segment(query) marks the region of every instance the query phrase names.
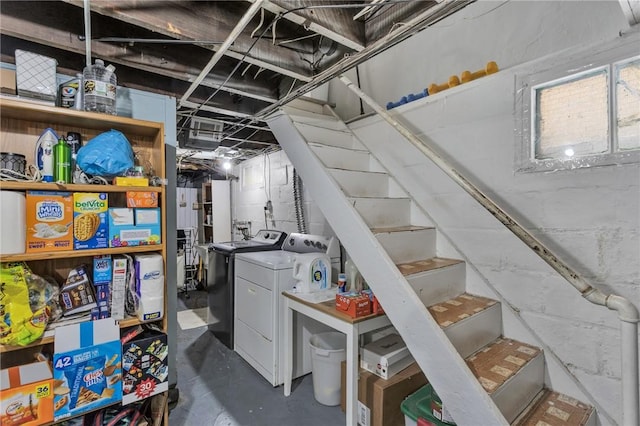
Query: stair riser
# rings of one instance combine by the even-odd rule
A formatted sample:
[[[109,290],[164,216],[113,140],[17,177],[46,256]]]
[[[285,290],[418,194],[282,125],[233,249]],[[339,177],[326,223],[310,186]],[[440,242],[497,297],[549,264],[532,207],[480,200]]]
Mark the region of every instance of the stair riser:
[[[544,356],[541,351],[537,356],[530,361],[510,379],[495,391],[491,396],[494,402],[509,423],[512,423],[516,418],[527,406],[543,388],[544,380]]]
[[[332,168],[359,171],[370,171],[370,155],[366,152],[346,149],[323,145],[315,143],[310,143],[311,148],[321,160],[327,168]]]
[[[367,225],[371,228],[406,226],[410,224],[410,200],[406,199],[383,199],[379,198],[369,199],[359,198],[352,200],[352,203]]]
[[[391,258],[396,264],[405,263],[431,258],[436,256],[436,237],[437,233],[435,229],[425,229],[419,230],[376,234],[376,238],[382,245]]]
[[[444,332],[463,358],[466,358],[491,342],[500,337],[502,329],[501,305],[497,302],[496,304],[476,314],[445,328]]]
[[[425,306],[431,306],[440,303],[458,296],[465,292],[465,287],[466,269],[464,263],[416,274],[406,277],[409,283],[417,294]]]
[[[389,179],[388,175],[380,173],[375,173],[338,170],[334,169],[329,171],[336,180],[347,196],[358,197],[384,197],[388,196],[388,191]]]
[[[308,142],[316,142],[325,145],[346,148],[354,148],[353,138],[352,134],[344,131],[328,129],[302,123],[295,123],[296,128]]]

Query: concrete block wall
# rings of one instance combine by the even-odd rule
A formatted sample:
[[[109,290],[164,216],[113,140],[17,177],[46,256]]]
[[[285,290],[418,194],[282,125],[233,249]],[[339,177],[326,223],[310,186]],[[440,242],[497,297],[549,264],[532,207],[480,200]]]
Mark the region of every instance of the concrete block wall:
[[[474,183],[597,288],[622,295],[640,307],[640,165],[633,164],[541,173],[516,173],[519,142],[515,107],[518,95],[515,85],[517,75],[556,65],[581,48],[615,44],[620,32],[630,31],[617,2],[486,2],[475,2],[458,15],[442,21],[360,66],[362,89],[381,104],[420,90],[433,81],[446,82],[448,75],[481,68],[489,60],[497,60],[502,72],[393,110],[418,136],[430,143]],[[525,328],[505,323],[505,330],[526,341],[536,336],[550,355],[554,354],[569,374],[549,374],[548,385],[571,394],[581,393],[598,406],[601,422],[608,424],[620,422],[620,376],[619,323],[614,312],[588,303],[573,288],[381,119],[372,116],[352,123],[354,131],[429,214],[457,250],[465,256],[481,277],[473,280],[474,290],[489,295],[495,291],[514,309],[506,321],[524,320]],[[331,82],[330,99],[343,119],[358,115],[358,100],[339,82]],[[555,358],[549,358],[553,372],[564,369],[553,365]],[[398,78],[397,69],[403,69],[402,78]]]
[[[251,221],[253,234],[266,227],[270,229],[274,229],[270,219],[265,226],[264,208],[268,199],[272,200],[275,229],[288,232],[300,232],[297,225],[294,200],[293,181],[293,166],[283,150],[272,153],[258,156],[241,163],[234,167],[232,175],[238,176],[238,180],[232,180],[232,220]],[[331,236],[335,235],[318,209],[312,196],[303,184],[303,196],[307,233]]]

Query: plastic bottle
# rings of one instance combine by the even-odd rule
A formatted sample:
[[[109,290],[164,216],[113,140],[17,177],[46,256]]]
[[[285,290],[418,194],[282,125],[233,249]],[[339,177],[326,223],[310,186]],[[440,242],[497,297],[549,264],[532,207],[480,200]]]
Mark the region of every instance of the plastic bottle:
[[[116,115],[116,95],[117,79],[114,72],[115,68],[111,65],[104,67],[104,62],[97,58],[94,65],[85,67],[83,74],[83,80],[84,92],[83,96],[84,110],[104,113]]]
[[[56,106],[67,108],[74,108],[75,102],[76,104],[76,99],[82,90],[82,74],[77,74],[75,78],[71,80],[65,82],[59,85]]]
[[[365,290],[369,288],[362,276],[355,265],[351,259],[347,259],[345,263],[345,271],[347,278],[347,291],[361,292],[361,290]]]
[[[60,138],[58,142],[54,147],[54,181],[60,183],[71,183],[71,149],[64,139],[65,138]]]
[[[35,146],[35,155],[37,166],[42,176],[42,180],[45,182],[54,182],[54,154],[53,149],[58,139],[58,136],[54,130],[50,128],[46,128],[38,139]]]

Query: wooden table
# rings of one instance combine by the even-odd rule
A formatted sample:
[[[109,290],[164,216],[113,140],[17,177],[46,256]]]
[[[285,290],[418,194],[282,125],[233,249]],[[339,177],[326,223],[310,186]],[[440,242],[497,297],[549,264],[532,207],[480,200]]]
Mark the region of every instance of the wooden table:
[[[285,319],[285,331],[284,384],[284,395],[289,396],[291,392],[293,357],[293,312],[296,311],[322,323],[346,335],[346,426],[357,426],[358,382],[358,341],[361,334],[392,325],[387,316],[383,314],[373,314],[362,317],[353,318],[335,309],[335,300],[318,303],[313,303],[303,299],[294,294],[283,292],[286,312]]]

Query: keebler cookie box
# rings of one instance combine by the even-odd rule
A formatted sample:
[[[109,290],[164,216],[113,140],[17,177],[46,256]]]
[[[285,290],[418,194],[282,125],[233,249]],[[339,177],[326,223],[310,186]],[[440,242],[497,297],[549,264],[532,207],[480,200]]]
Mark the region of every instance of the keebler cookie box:
[[[4,426],[25,425],[32,426],[44,424],[53,421],[53,386],[52,373],[47,361],[8,368],[0,371],[0,424]]]
[[[54,367],[54,421],[86,413],[122,400],[122,364],[120,336],[118,324],[111,318],[57,327],[55,331],[55,337],[53,363]]]
[[[108,203],[108,197],[107,193],[73,193],[73,222],[74,250],[87,249],[99,249],[108,247],[108,223],[107,219]]]
[[[26,253],[73,250],[73,207],[72,194],[67,192],[41,191],[27,191],[26,196]]]

